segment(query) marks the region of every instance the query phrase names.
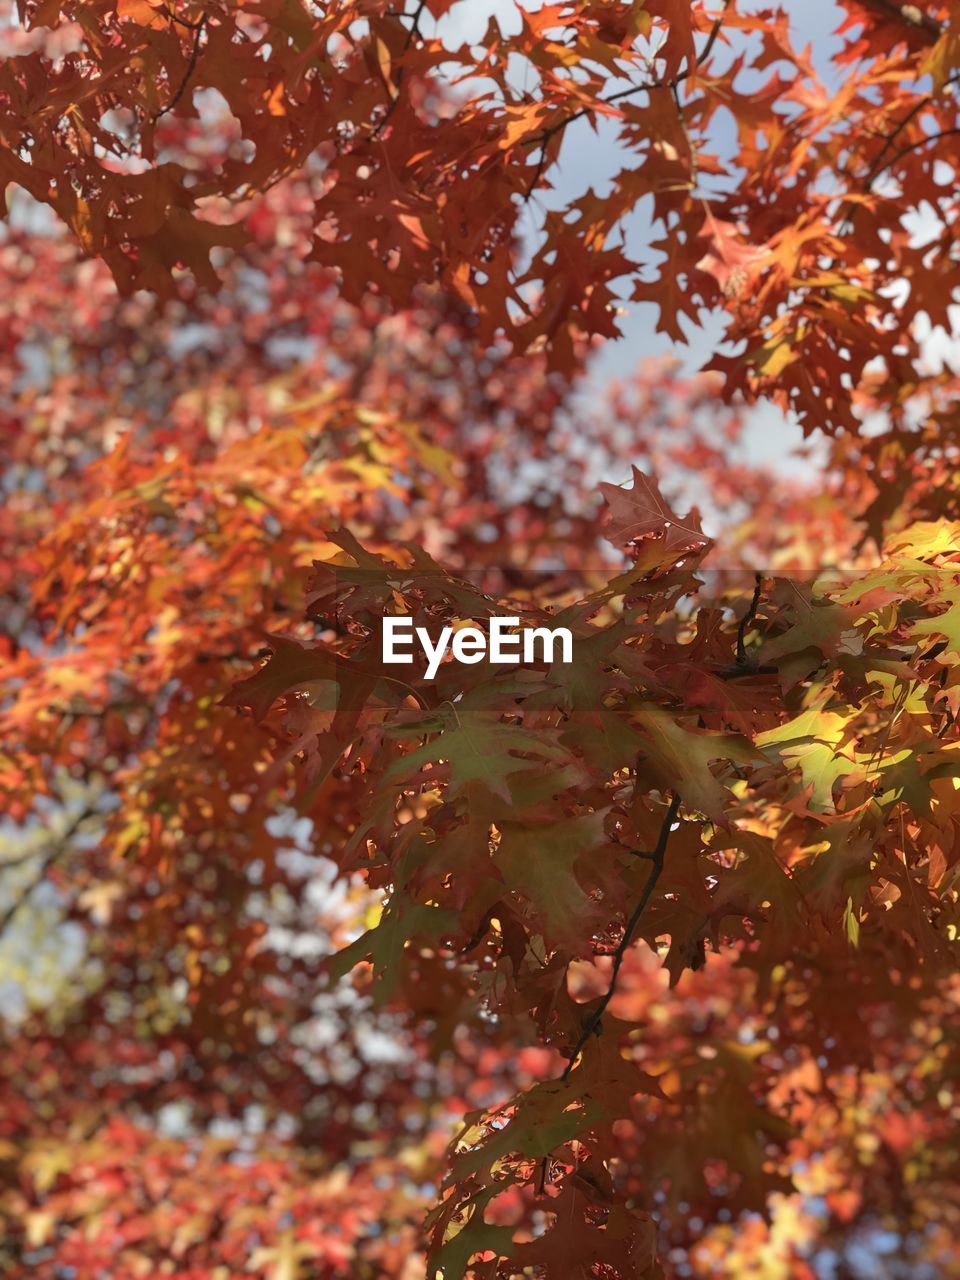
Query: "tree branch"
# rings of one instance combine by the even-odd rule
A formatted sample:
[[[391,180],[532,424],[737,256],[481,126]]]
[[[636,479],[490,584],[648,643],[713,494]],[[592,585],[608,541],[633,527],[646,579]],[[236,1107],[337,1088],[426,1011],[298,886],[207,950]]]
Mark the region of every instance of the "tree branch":
[[[48,871],[65,851],[70,841],[85,821],[96,814],[94,810],[88,808],[81,811],[62,834],[54,842],[53,846],[39,864],[36,874],[0,916],[0,938],[4,934],[21,908],[45,879]],[[0,864],[0,872],[14,866],[19,865],[27,859],[18,859],[12,862]]]
[[[909,153],[929,144],[950,136],[960,134],[960,126],[955,126],[924,137],[898,150],[889,162],[884,166],[884,170],[891,168],[899,160]]]
[[[756,617],[757,612],[761,597],[762,585],[762,576],[758,571],[755,575],[755,586],[751,602],[747,611],[740,620],[737,633],[736,662],[739,667],[747,664],[747,658],[745,646],[745,637],[747,629]]]
[[[638,901],[626,924],[622,938],[613,956],[613,966],[608,989],[584,1024],[579,1038],[569,1056],[569,1060],[561,1076],[562,1081],[568,1080],[576,1062],[590,1038],[598,1028],[605,1012],[615,993],[618,977],[624,958],[632,943],[639,922],[656,888],[664,867],[666,850],[673,824],[677,817],[681,801],[679,795],[674,793],[662,823],[655,848],[647,855],[651,862],[651,870]]]
[[[918,100],[914,105],[896,124],[890,133],[883,135],[883,145],[866,174],[859,182],[863,193],[870,192],[877,177],[888,170],[905,154],[943,136],[939,133],[925,136],[909,146],[900,150],[890,159],[885,160],[890,148],[906,127],[915,119],[917,115],[936,100],[936,94],[927,94]],[[852,230],[859,206],[846,201],[847,210],[838,225],[838,235],[843,236]],[[960,72],[955,72],[944,82],[941,92],[956,84],[960,78]]]
[[[724,0],[721,12],[714,22],[707,40],[696,60],[668,80],[653,80],[618,91],[601,100],[597,105],[601,107],[610,105],[639,93],[666,90],[671,92],[679,105],[677,93],[678,86],[693,75],[709,57],[718,38],[730,0]],[[525,141],[526,146],[540,146],[541,150],[534,174],[524,195],[524,202],[530,201],[546,166],[546,148],[550,141],[574,122],[595,113],[597,107],[588,106],[580,108],[566,117],[543,129],[539,135]]]
[[[874,179],[883,169],[883,161],[893,143],[903,130],[916,116],[922,110],[933,101],[932,96],[928,95],[919,99],[908,113],[901,119],[890,133],[885,136],[884,144],[874,161],[864,180],[865,188],[869,189]]]
[[[198,31],[206,19],[202,18],[196,21],[189,20],[182,17],[173,12],[172,9],[167,9],[167,15],[171,21],[189,30]]]
[[[201,41],[209,18],[205,14],[194,27],[195,33],[193,43],[186,70],[180,84],[169,103],[159,111],[153,118],[155,123],[165,115],[175,110],[185,93],[196,68],[199,56]]]
[[[426,0],[419,0],[418,6],[413,15],[412,24],[407,34],[404,46],[404,51],[408,50],[414,39],[419,33],[419,24],[426,6]]]
[[[397,70],[395,84],[396,94],[370,135],[369,141],[375,141],[384,130],[397,108],[401,96],[400,92],[405,69],[402,63]],[[412,17],[412,24],[407,32],[402,51],[406,54],[414,40],[419,33],[419,24],[426,6],[426,0],[420,0]]]

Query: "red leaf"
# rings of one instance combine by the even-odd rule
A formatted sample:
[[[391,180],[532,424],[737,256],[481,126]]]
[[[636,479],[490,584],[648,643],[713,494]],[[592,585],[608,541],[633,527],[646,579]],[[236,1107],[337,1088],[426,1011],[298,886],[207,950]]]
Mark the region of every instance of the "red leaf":
[[[684,551],[707,546],[710,541],[701,528],[699,512],[694,507],[687,515],[680,517],[672,510],[663,497],[656,482],[634,466],[632,476],[633,486],[630,490],[606,483],[599,485],[610,508],[606,536],[616,546],[626,549],[639,540],[657,536],[663,536],[666,548],[672,551]]]

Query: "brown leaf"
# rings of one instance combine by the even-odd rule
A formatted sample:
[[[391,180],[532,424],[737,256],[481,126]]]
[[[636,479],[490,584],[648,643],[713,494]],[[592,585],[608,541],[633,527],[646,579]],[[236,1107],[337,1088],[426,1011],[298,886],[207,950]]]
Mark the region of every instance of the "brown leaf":
[[[634,467],[630,490],[607,483],[601,483],[600,488],[608,504],[609,512],[606,536],[615,546],[626,549],[638,541],[652,537],[663,537],[668,550],[681,552],[706,547],[711,541],[703,532],[698,511],[694,508],[683,517],[678,516],[665,501],[655,480]]]

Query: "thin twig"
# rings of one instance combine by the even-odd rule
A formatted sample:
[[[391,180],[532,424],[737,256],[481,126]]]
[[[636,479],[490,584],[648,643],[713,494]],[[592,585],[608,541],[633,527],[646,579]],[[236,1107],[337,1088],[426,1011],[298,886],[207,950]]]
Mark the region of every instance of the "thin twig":
[[[426,7],[426,0],[419,0],[418,6],[413,15],[412,25],[408,31],[404,46],[404,53],[408,50],[414,39],[419,33],[419,23]]]
[[[171,21],[189,30],[198,31],[206,19],[204,18],[194,21],[179,16],[170,9],[167,9],[167,15]]]
[[[200,44],[209,18],[205,14],[194,27],[195,34],[192,48],[185,73],[180,84],[169,103],[154,115],[154,123],[167,114],[175,110],[185,93],[194,73],[199,58]]]
[[[546,149],[552,138],[578,120],[595,113],[598,108],[611,105],[639,93],[666,90],[670,91],[676,99],[678,86],[693,75],[708,58],[719,36],[725,14],[731,0],[725,0],[721,12],[714,23],[704,47],[693,63],[668,80],[654,80],[620,90],[603,99],[595,106],[581,107],[559,121],[545,128],[536,136],[525,141],[524,146],[540,146],[541,150],[533,176],[524,195],[525,203],[531,199],[546,166]]]
[[[3,935],[21,908],[45,879],[48,871],[65,851],[66,847],[87,818],[94,816],[94,810],[84,809],[55,841],[52,848],[42,860],[29,884],[21,891],[15,900],[0,916],[0,938]],[[17,863],[2,864],[1,871],[22,861],[18,858]]]
[[[884,144],[864,180],[867,187],[871,186],[875,176],[880,172],[883,166],[883,161],[893,143],[903,130],[915,117],[921,111],[933,101],[932,95],[926,95],[917,101],[908,113],[899,120],[893,130],[885,136]]]
[[[376,140],[383,131],[395,112],[400,101],[400,91],[404,76],[405,67],[401,64],[397,70],[395,85],[395,95],[381,119],[376,125],[370,136],[370,141]],[[414,39],[419,33],[419,24],[426,6],[426,0],[419,0],[418,6],[412,17],[412,24],[407,33],[403,48],[403,54],[407,53]]]
[[[650,853],[651,871],[638,901],[626,924],[622,938],[613,956],[613,967],[607,991],[584,1024],[581,1034],[569,1057],[568,1063],[561,1076],[563,1082],[568,1079],[583,1049],[599,1026],[603,1016],[615,993],[619,973],[626,954],[631,945],[639,922],[655,890],[664,867],[666,849],[673,825],[677,817],[681,802],[679,795],[674,793],[662,823],[655,849]]]
[[[45,879],[48,871],[60,855],[62,851],[58,846],[48,854],[41,863],[35,876],[15,900],[0,917],[0,938],[4,934],[21,908]]]
[[[899,160],[909,153],[929,144],[950,136],[960,134],[960,125],[926,136],[898,150],[892,158],[884,167],[884,171],[892,167]]]
[[[865,175],[860,181],[861,190],[866,194],[870,193],[877,178],[891,168],[902,156],[944,135],[940,134],[928,135],[896,153],[891,159],[886,160],[890,147],[917,115],[936,100],[936,95],[928,94],[921,98],[897,123],[889,134],[884,135],[884,144]],[[849,200],[845,202],[847,209],[838,225],[837,235],[843,236],[852,231],[856,215],[860,206],[852,204]],[[960,72],[955,72],[944,82],[941,92],[956,84],[960,78]],[[948,129],[947,133],[956,132]]]
[[[758,571],[755,575],[755,586],[751,602],[747,611],[740,620],[737,633],[736,662],[739,667],[747,664],[747,658],[745,646],[745,638],[747,629],[756,617],[761,597],[762,585],[762,576]]]

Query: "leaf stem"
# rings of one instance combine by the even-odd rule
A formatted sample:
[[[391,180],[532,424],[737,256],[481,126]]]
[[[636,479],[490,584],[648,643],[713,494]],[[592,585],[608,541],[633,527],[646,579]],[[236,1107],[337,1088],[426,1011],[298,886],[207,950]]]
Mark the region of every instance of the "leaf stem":
[[[662,823],[655,848],[647,855],[651,863],[651,870],[637,903],[626,924],[622,938],[613,956],[613,966],[608,989],[584,1024],[579,1038],[570,1055],[560,1080],[567,1081],[583,1049],[599,1026],[603,1016],[615,993],[619,973],[625,956],[633,941],[636,929],[663,872],[668,841],[681,804],[680,796],[674,792]]]

